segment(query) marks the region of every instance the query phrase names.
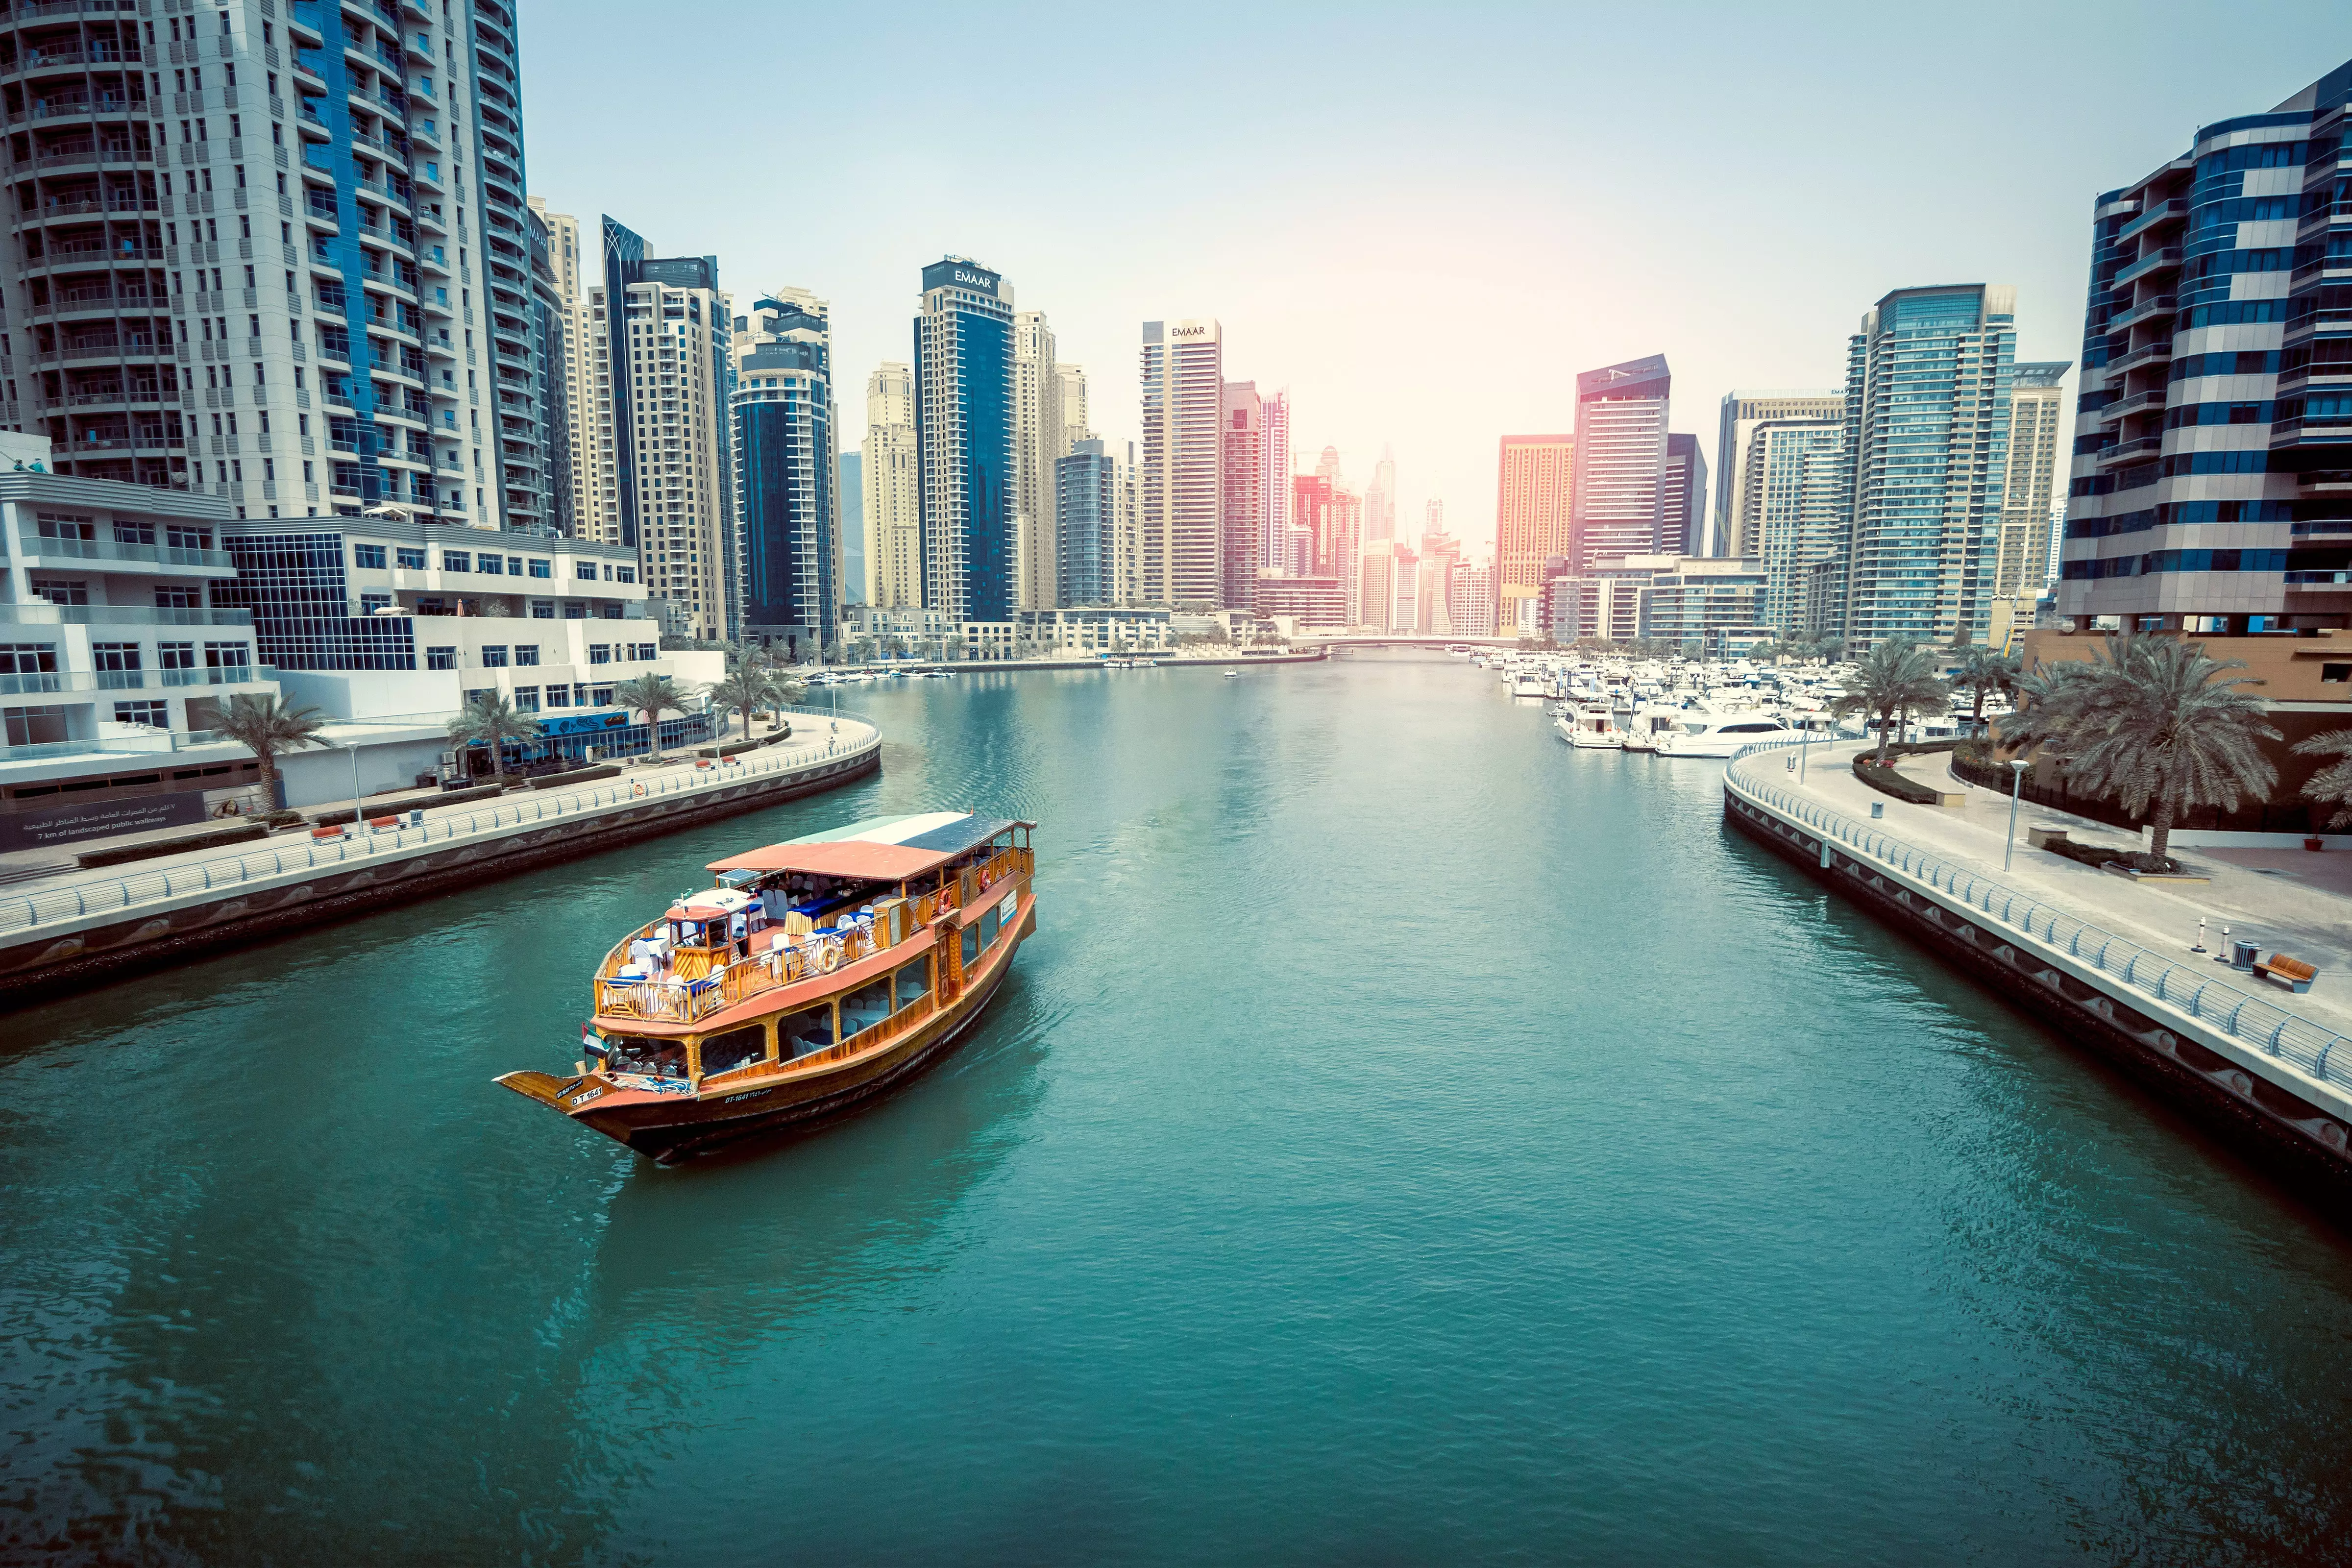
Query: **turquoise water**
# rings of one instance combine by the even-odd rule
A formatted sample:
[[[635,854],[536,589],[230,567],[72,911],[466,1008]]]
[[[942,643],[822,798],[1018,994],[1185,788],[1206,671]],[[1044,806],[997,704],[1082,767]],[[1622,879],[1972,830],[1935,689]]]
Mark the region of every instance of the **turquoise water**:
[[[2286,1562],[2342,1555],[2352,1426],[2352,1251],[2282,1191],[2124,1082],[1720,826],[1720,765],[1572,752],[1479,670],[1404,656],[1247,671],[989,676],[852,690],[888,731],[885,774],[851,789],[11,1016],[0,1057],[0,1558],[226,1563],[1513,1561],[1673,1563]],[[951,1062],[885,1104],[824,1132],[659,1171],[489,1084],[507,1068],[568,1066],[593,960],[716,853],[884,810],[969,807],[1038,820],[1040,928],[982,1027]]]

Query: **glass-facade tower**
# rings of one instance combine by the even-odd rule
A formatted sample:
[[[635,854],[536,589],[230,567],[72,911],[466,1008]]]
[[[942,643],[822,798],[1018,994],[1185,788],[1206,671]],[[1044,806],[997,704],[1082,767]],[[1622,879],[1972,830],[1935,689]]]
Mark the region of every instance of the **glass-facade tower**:
[[[921,309],[914,322],[917,450],[921,506],[924,603],[959,621],[1010,621],[1015,609],[1016,569],[1013,503],[1014,419],[1013,290],[999,275],[966,258],[950,257],[923,268]]]
[[[743,542],[743,636],[769,645],[782,643],[792,658],[820,657],[836,637],[843,595],[842,544],[826,307],[812,295],[761,299],[751,317],[738,317],[734,326],[735,383],[731,401],[738,531]]]

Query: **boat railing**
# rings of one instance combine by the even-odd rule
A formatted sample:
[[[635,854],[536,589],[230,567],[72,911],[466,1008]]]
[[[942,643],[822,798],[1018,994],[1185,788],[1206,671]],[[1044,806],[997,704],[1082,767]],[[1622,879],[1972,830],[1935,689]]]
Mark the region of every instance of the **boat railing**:
[[[883,939],[867,928],[807,932],[785,947],[755,952],[698,977],[673,975],[627,979],[600,975],[595,987],[595,1009],[601,1016],[688,1025],[764,992],[824,975],[886,950]]]

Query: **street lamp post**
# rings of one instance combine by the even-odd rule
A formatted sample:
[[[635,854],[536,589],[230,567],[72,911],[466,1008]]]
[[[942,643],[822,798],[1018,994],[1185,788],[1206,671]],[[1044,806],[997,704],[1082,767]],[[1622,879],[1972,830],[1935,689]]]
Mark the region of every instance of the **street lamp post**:
[[[359,742],[355,740],[344,745],[351,754],[352,767],[354,814],[352,832],[356,833],[361,826],[362,818],[359,767]]]
[[[2010,815],[2008,838],[2004,853],[2004,872],[2010,870],[2013,850],[2017,812],[2022,777],[2031,764],[2024,759],[2011,759],[2011,764],[2013,778],[2011,811]]]

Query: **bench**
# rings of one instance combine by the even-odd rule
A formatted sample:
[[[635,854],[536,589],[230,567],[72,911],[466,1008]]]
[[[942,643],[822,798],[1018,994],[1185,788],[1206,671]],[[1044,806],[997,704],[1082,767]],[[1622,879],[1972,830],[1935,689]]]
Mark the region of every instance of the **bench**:
[[[2307,993],[2318,972],[2315,967],[2283,953],[2275,953],[2266,961],[2258,960],[2252,966],[2254,972],[2263,977],[2286,984],[2294,994]]]

